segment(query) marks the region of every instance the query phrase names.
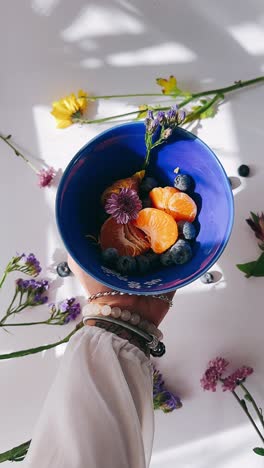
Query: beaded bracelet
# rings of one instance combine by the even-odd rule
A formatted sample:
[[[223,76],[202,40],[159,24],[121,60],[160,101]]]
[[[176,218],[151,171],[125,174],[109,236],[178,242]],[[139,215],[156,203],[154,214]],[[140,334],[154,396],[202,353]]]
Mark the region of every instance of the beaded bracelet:
[[[169,308],[171,308],[173,304],[173,301],[169,299],[166,295],[160,294],[162,295],[146,295],[142,294],[132,293],[118,291],[112,290],[114,291],[109,291],[99,292],[88,297],[88,302],[90,302],[101,297],[113,296],[120,295],[120,296],[127,295],[134,296],[132,295],[141,296],[152,297],[152,298],[161,300],[169,304]]]
[[[118,307],[112,307],[108,305],[104,305],[102,306],[98,304],[93,304],[89,303],[83,307],[82,311],[83,317],[92,316],[111,316],[116,319],[120,319],[121,321],[128,322],[142,330],[152,335],[156,336],[159,340],[163,338],[162,332],[152,323],[144,319],[142,320],[139,314],[132,312],[132,313],[128,310],[122,310]]]
[[[100,316],[97,315],[93,316],[85,316],[83,319],[84,326],[88,321],[95,321],[95,323],[99,321],[113,323],[133,332],[134,333],[145,339],[147,346],[149,349],[151,354],[156,357],[160,357],[165,354],[166,350],[164,343],[160,342],[156,336],[143,331],[128,323],[108,316]]]

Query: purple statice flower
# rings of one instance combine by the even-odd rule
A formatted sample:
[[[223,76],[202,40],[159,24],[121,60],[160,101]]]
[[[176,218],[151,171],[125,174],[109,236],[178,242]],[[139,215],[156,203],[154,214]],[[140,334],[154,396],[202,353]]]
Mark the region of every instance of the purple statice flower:
[[[264,213],[258,214],[251,212],[251,218],[246,219],[246,221],[251,228],[255,233],[255,236],[262,242],[260,245],[261,248],[264,249]]]
[[[164,413],[170,412],[181,407],[182,405],[180,398],[171,392],[166,389],[162,375],[158,370],[154,368],[153,377],[153,401],[154,409],[161,409]]]
[[[236,387],[236,386],[245,381],[246,378],[254,372],[253,368],[247,366],[243,366],[239,368],[234,372],[223,380],[222,390],[225,391],[234,391]]]
[[[177,116],[177,112],[175,108],[173,107],[171,107],[171,110],[170,108],[166,115],[166,118],[168,126],[173,125],[175,124]]]
[[[38,184],[40,188],[48,187],[51,185],[56,173],[55,169],[52,167],[50,167],[47,169],[42,168],[37,175],[38,175]]]
[[[151,120],[155,119],[154,118],[154,115],[152,110],[148,110],[147,113],[147,118]]]
[[[76,298],[72,297],[72,298],[64,300],[59,304],[58,311],[59,312],[58,317],[63,318],[63,323],[67,323],[71,321],[75,320],[80,313],[81,312],[81,308],[80,303],[76,302]],[[54,309],[54,305],[52,305],[53,307]]]
[[[46,303],[48,301],[48,297],[43,294],[48,290],[49,286],[49,282],[46,280],[41,280],[37,281],[33,280],[29,280],[28,283],[28,290],[27,288],[28,295],[27,299],[28,305],[32,306],[39,305]]]
[[[164,390],[158,395],[159,405],[159,409],[160,409],[165,413],[171,412],[176,409],[182,408],[182,404],[180,398],[172,393],[166,390]]]
[[[222,374],[228,365],[228,361],[223,358],[219,357],[218,357],[213,360],[209,361],[208,366],[205,372],[200,381],[201,385],[204,390],[212,391],[215,392],[216,390],[217,384],[222,375]]]
[[[105,211],[109,214],[115,219],[117,223],[122,224],[126,224],[130,221],[137,218],[139,212],[142,208],[142,204],[140,200],[136,191],[128,188],[123,188],[117,193],[112,193],[106,201],[105,207]]]
[[[180,109],[177,113],[177,124],[179,125],[184,122],[184,121],[186,117],[186,113],[185,111]]]
[[[23,304],[29,306],[34,306],[43,304],[47,302],[48,298],[44,293],[48,290],[49,286],[49,282],[46,280],[41,280],[37,281],[33,279],[29,280],[24,280],[20,278],[16,280],[16,287],[18,292],[22,295],[21,297],[25,295]]]
[[[37,259],[35,255],[32,253],[28,254],[27,256],[23,254],[23,255],[25,266],[27,268],[20,270],[32,276],[36,276],[41,272],[41,268],[40,263]]]
[[[162,125],[166,124],[167,120],[166,121],[166,116],[165,112],[161,111],[158,111],[157,114],[156,119],[157,117],[157,119],[160,124],[161,125]]]

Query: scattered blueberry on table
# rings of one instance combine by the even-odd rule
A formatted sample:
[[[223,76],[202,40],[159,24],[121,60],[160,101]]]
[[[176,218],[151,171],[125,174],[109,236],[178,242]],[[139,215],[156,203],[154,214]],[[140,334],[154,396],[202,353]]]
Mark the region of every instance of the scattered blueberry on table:
[[[248,177],[250,173],[250,169],[248,165],[242,164],[243,165],[239,166],[238,170],[238,174],[242,177]]]
[[[214,281],[214,277],[212,273],[208,272],[206,272],[200,279],[202,283],[207,284],[213,283]]]
[[[56,269],[59,276],[62,277],[66,277],[70,275],[71,273],[71,271],[67,262],[65,261],[63,262],[61,262],[58,264]]]

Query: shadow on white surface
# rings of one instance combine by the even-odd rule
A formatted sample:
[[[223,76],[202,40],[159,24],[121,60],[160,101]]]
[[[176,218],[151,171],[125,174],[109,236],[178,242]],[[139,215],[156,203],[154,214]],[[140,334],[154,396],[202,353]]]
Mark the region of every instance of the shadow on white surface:
[[[12,0],[5,3],[0,20],[0,29],[3,38],[1,56],[2,71],[0,93],[1,133],[13,133],[14,139],[28,154],[44,160],[49,165],[64,168],[78,149],[107,126],[75,127],[61,131],[56,129],[48,110],[52,101],[81,87],[91,93],[110,94],[132,92],[157,92],[155,77],[175,74],[184,87],[196,90],[226,85],[237,79],[246,79],[262,74],[264,60],[262,42],[256,39],[264,34],[262,0],[233,2],[212,0],[179,2],[144,0],[108,0],[64,2],[57,0],[32,0],[31,4]],[[250,210],[263,211],[263,87],[235,95],[220,110],[215,119],[205,121],[193,128],[205,142],[213,147],[230,175],[235,176],[237,168],[242,162],[254,167],[254,177],[243,181],[235,196],[236,218],[233,233],[227,249],[218,263],[223,276],[223,287],[201,286],[196,283],[177,293],[174,307],[163,324],[167,345],[167,354],[159,364],[169,385],[182,395],[184,408],[170,415],[157,414],[153,466],[190,468],[258,468],[262,462],[250,452],[254,442],[250,429],[238,426],[246,422],[230,398],[222,394],[203,394],[199,386],[199,379],[208,360],[220,353],[230,359],[234,365],[245,363],[253,366],[257,372],[249,380],[257,399],[263,402],[263,344],[262,279],[246,280],[234,264],[256,258],[258,251],[252,234],[244,221]],[[1,144],[2,167],[1,176],[1,268],[16,251],[34,251],[43,264],[49,265],[63,257],[63,248],[56,229],[54,218],[55,189],[40,191],[29,169]],[[5,450],[29,437],[61,358],[55,350],[44,354],[1,363],[0,422],[0,449]],[[0,352],[39,345],[67,334],[67,328],[36,327],[17,331],[14,335],[1,334]],[[98,112],[103,116],[133,110],[135,102],[146,102],[146,98],[126,101],[106,101],[99,105]],[[79,294],[80,290],[73,277],[57,281],[59,299]],[[2,308],[7,302],[11,284],[10,280],[1,299]],[[31,312],[37,317],[45,315],[43,310]],[[245,443],[241,457],[241,438]]]

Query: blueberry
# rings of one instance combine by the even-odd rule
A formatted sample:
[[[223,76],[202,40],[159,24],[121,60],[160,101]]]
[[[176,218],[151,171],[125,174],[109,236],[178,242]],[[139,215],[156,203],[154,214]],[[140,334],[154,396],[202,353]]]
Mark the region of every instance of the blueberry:
[[[193,188],[194,184],[192,177],[186,174],[178,174],[174,180],[174,187],[180,190],[185,192],[190,190]]]
[[[159,266],[160,262],[160,255],[155,253],[152,251],[148,252],[147,251],[146,257],[148,258],[150,265],[151,268],[157,268]]]
[[[152,177],[145,177],[142,182],[140,186],[140,191],[145,194],[147,194],[154,188],[158,186],[158,183],[156,179]]]
[[[170,249],[172,259],[174,264],[184,264],[188,262],[191,259],[192,255],[192,250],[189,244],[186,240],[181,239],[176,242]]]
[[[152,203],[149,197],[145,198],[143,198],[142,201],[142,207],[145,208],[150,208],[152,207]]]
[[[214,281],[214,277],[212,273],[208,272],[206,272],[200,279],[202,283],[207,284],[213,283]]]
[[[196,230],[195,226],[191,223],[187,221],[185,222],[184,222],[182,230],[183,236],[186,240],[191,240],[195,239],[196,235]]]
[[[102,252],[102,260],[103,264],[107,266],[114,267],[119,257],[117,249],[113,248],[108,248]]]
[[[119,257],[116,263],[116,267],[119,272],[123,274],[130,275],[136,273],[137,267],[137,263],[134,257],[128,256],[123,256]]]
[[[62,277],[66,277],[70,275],[71,273],[71,271],[69,267],[67,262],[65,261],[58,264],[56,269],[59,276]]]
[[[170,266],[174,264],[171,251],[170,250],[165,252],[160,255],[160,263],[164,266]]]
[[[140,274],[144,274],[148,272],[150,270],[151,266],[150,260],[149,260],[147,256],[143,255],[140,255],[136,257],[137,269],[137,270]]]
[[[239,166],[238,170],[238,174],[242,177],[248,177],[249,173],[250,175],[250,170],[249,166],[248,166],[244,164],[240,165],[242,166]]]

